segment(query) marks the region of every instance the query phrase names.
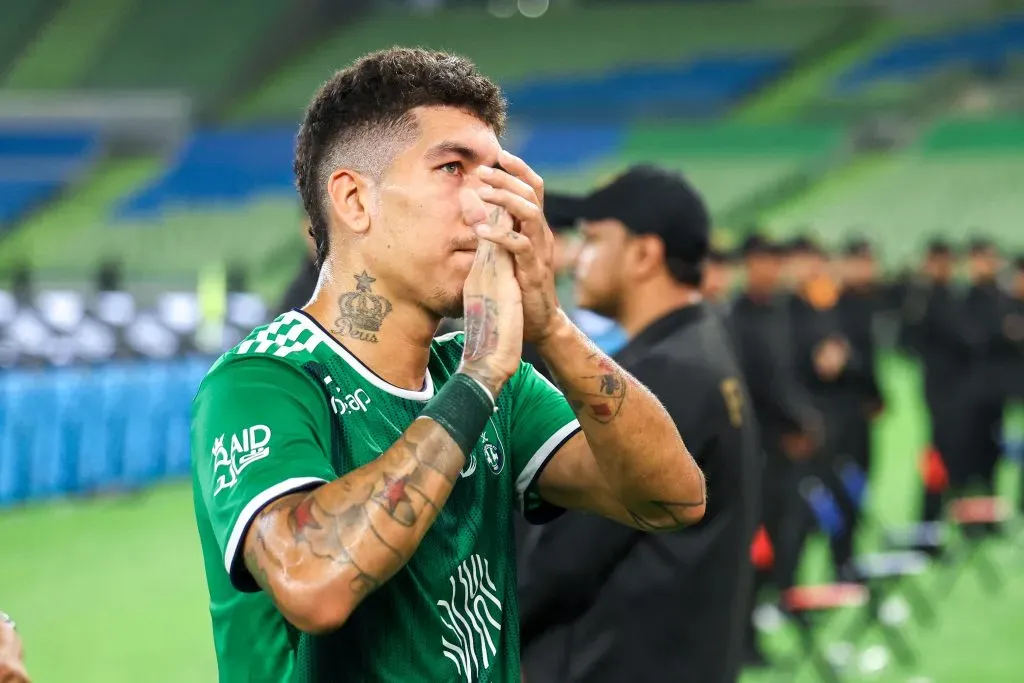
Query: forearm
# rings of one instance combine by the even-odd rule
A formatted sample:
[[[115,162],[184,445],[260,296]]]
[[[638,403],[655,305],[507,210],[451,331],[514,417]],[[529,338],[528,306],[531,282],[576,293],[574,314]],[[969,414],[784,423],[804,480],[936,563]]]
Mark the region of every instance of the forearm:
[[[600,471],[618,500],[640,528],[675,528],[699,519],[703,513],[705,494],[703,476],[687,449],[672,419],[661,403],[645,386],[597,348],[582,332],[567,320],[537,348],[578,417]]]
[[[323,631],[340,626],[359,603],[406,564],[444,505],[465,463],[465,456],[445,429],[431,419],[416,420],[395,444],[374,461],[310,493],[284,497],[261,512],[249,532],[245,556],[246,566],[259,585],[272,596],[283,614],[304,631]]]

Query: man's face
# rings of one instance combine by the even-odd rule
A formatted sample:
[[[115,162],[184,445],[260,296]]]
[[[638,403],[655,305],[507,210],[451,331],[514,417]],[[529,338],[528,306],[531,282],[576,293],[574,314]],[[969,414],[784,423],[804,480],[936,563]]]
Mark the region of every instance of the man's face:
[[[994,250],[986,249],[971,253],[968,260],[968,267],[969,277],[972,282],[991,281],[997,276],[1000,265],[1000,259],[998,253]]]
[[[825,272],[827,265],[827,260],[821,255],[812,251],[797,251],[790,256],[789,261],[789,277],[798,286],[803,284],[821,275]]]
[[[773,291],[777,289],[782,275],[783,261],[779,256],[767,253],[755,253],[747,256],[745,260],[745,266],[748,285],[752,288],[761,291]]]
[[[704,265],[703,277],[701,285],[702,294],[711,301],[721,301],[727,296],[732,287],[735,277],[735,267],[726,260],[707,260]]]
[[[619,314],[623,289],[626,285],[626,264],[630,239],[630,234],[621,222],[614,220],[586,222],[581,229],[582,245],[576,262],[575,275],[575,291],[578,306],[615,320]]]
[[[383,284],[391,295],[416,302],[436,316],[461,317],[463,287],[473,262],[477,243],[473,228],[464,221],[460,191],[483,185],[474,172],[480,165],[495,166],[501,148],[493,129],[486,123],[458,109],[447,107],[423,107],[413,110],[419,130],[414,142],[397,155],[370,195],[369,209],[371,229],[365,234],[364,251],[368,271]]]
[[[873,284],[876,280],[877,276],[877,269],[875,259],[870,255],[855,255],[844,258],[842,262],[842,278],[848,284],[855,287]]]
[[[947,254],[929,254],[926,258],[924,265],[924,272],[932,281],[940,283],[948,283],[952,281],[955,269],[955,262],[951,255]]]

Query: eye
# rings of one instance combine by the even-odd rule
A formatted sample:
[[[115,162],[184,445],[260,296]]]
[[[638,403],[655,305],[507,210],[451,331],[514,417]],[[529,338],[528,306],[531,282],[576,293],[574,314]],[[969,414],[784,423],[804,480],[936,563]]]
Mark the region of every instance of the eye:
[[[460,174],[463,169],[463,165],[462,162],[457,161],[453,161],[444,164],[437,168],[447,174],[454,175]]]

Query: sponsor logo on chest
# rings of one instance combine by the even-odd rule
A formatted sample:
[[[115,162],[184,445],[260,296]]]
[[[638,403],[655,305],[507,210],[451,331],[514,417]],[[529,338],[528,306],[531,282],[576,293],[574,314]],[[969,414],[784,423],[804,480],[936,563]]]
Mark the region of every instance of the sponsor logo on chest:
[[[346,394],[342,388],[328,374],[323,381],[331,392],[330,402],[332,410],[336,415],[341,416],[357,412],[367,412],[371,399],[367,392],[362,388],[358,388],[351,392]]]

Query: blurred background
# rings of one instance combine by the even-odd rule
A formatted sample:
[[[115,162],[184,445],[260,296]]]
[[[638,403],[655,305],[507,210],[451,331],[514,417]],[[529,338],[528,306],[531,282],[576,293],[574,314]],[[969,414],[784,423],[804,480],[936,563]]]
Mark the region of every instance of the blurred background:
[[[1013,259],[1024,254],[1024,3],[977,0],[663,0],[4,0],[0,28],[0,550],[0,607],[18,620],[36,683],[214,681],[215,669],[204,582],[188,483],[188,410],[192,395],[213,357],[280,312],[289,283],[307,267],[308,255],[291,167],[295,128],[312,93],[331,73],[367,51],[398,44],[448,49],[468,56],[506,89],[512,118],[506,145],[540,171],[553,190],[584,191],[633,162],[651,161],[681,170],[703,191],[714,214],[716,247],[726,255],[756,229],[777,240],[810,235],[831,250],[856,237],[871,243],[885,283],[912,289],[926,243],[939,237],[961,252],[971,240],[988,239],[1002,256],[1002,283],[1013,289]],[[939,620],[931,627],[906,626],[918,660],[901,668],[868,638],[844,669],[853,680],[1009,683],[1022,681],[1020,645],[1024,640],[1024,551],[1011,537],[990,541],[990,560],[1005,580],[993,593],[970,570],[952,589],[934,597]],[[918,519],[922,485],[918,462],[930,435],[918,357],[898,342],[906,296],[880,316],[878,370],[887,410],[875,424],[870,510],[887,525]],[[1009,406],[999,491],[1016,504],[1023,419]],[[794,629],[768,622],[765,637],[769,653],[794,653]],[[824,576],[824,543],[819,539],[807,550],[803,573],[809,582]],[[609,351],[622,341],[608,320],[579,318]],[[752,671],[743,681],[767,681],[769,673]],[[878,540],[867,530],[859,542],[868,549]],[[785,680],[815,680],[810,670]]]

